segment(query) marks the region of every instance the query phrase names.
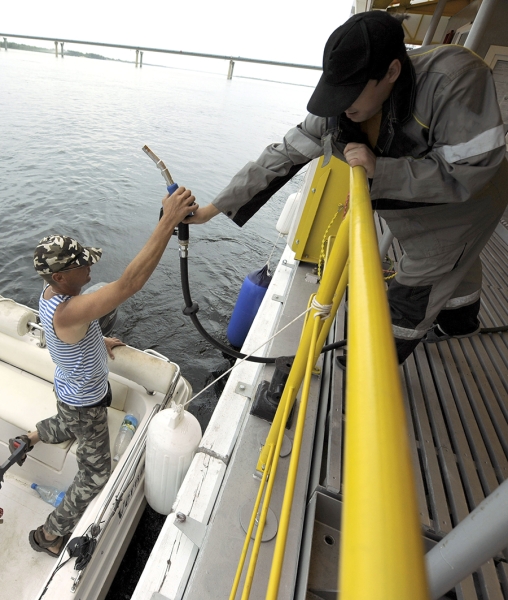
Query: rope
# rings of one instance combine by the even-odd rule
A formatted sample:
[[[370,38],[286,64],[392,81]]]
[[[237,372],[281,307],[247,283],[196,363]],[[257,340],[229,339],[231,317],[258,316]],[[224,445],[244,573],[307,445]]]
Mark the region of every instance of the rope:
[[[315,295],[311,302],[311,306],[316,312],[314,316],[315,318],[319,317],[323,320],[329,317],[333,304],[329,304],[323,305],[318,302]]]
[[[282,237],[282,233],[279,232],[279,233],[278,237],[274,243],[273,247],[269,256],[266,262],[266,265],[268,266],[268,270],[270,267],[270,261],[275,250],[278,245],[279,242],[281,237]]]
[[[235,368],[247,360],[251,356],[272,340],[281,333],[287,328],[293,324],[311,310],[312,307],[309,307],[285,326],[277,332],[255,349],[249,354],[242,359],[237,362],[233,366],[218,377],[205,387],[199,392],[182,405],[185,407],[193,401],[205,391],[214,385],[218,381],[226,375],[228,374]]]
[[[382,262],[388,263],[389,267],[388,269],[383,269],[383,276],[385,281],[388,281],[392,279],[396,276],[397,272],[394,267],[394,262],[387,254]]]

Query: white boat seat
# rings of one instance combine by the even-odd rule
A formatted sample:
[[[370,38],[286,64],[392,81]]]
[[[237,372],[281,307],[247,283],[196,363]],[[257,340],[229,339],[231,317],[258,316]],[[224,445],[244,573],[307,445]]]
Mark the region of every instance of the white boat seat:
[[[0,360],[36,375],[48,381],[53,381],[55,368],[47,349],[39,347],[38,336],[31,336],[29,323],[36,321],[35,314],[29,309],[17,304],[13,301],[0,296]],[[168,361],[128,346],[119,346],[114,349],[115,360],[109,359],[108,364],[110,372],[135,382],[150,392],[159,392],[165,395],[178,374],[178,368],[175,364]],[[113,400],[112,407],[123,411],[127,391],[122,395],[113,389]]]
[[[39,348],[36,344],[36,339],[32,339],[31,343],[26,341],[21,338],[16,338],[1,332],[0,333],[0,360],[29,373],[31,373],[44,380],[50,383],[51,390],[55,370],[55,366],[51,359],[48,350]],[[110,377],[110,382],[112,389],[113,397],[112,406],[118,410],[123,410],[128,390],[128,386]]]
[[[56,413],[56,400],[51,383],[5,363],[0,362],[0,378],[2,382],[3,394],[0,406],[0,441],[8,445],[9,438],[34,430],[37,422],[51,416]],[[77,444],[71,440],[60,444],[38,444],[32,451],[30,456],[57,470],[62,469],[68,451],[72,444],[71,451],[75,454]],[[108,408],[108,421],[111,446],[113,444],[125,412],[113,408]],[[116,390],[122,397],[122,406],[128,390],[124,384],[114,381],[112,386],[114,396]]]
[[[34,430],[37,422],[56,414],[56,399],[53,391],[54,365],[47,349],[39,346],[37,337],[29,334],[29,323],[35,321],[35,314],[26,308],[0,296],[0,378],[2,382],[4,395],[0,400],[0,441],[7,445],[10,438]],[[127,346],[115,348],[115,360],[109,360],[109,366],[113,374],[109,378],[113,394],[112,405],[108,410],[108,420],[111,449],[125,414],[124,409],[130,387],[118,379],[125,377],[148,389],[166,393],[177,372],[177,367],[173,364]],[[62,470],[69,448],[74,455],[78,445],[73,440],[59,444],[36,444],[30,456],[57,470]]]

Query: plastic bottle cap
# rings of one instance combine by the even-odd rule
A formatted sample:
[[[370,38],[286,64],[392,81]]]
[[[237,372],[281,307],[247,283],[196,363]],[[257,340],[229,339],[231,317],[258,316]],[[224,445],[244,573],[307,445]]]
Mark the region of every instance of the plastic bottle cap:
[[[139,419],[136,414],[130,413],[129,413],[125,415],[123,423],[129,425],[130,425],[135,429],[136,429],[139,423]]]
[[[37,484],[36,483],[32,483],[31,486],[32,489],[36,489],[37,488]]]

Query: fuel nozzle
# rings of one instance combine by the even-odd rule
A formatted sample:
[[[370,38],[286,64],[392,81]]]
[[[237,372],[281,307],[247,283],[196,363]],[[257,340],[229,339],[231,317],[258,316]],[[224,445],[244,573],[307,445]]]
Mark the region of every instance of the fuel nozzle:
[[[169,171],[162,160],[145,144],[142,149],[152,160],[160,171],[165,180],[168,193],[173,194],[179,187],[177,183],[175,183]],[[179,249],[180,257],[186,258],[188,254],[189,234],[189,224],[179,223],[177,230],[178,231]],[[163,207],[160,210],[159,221],[163,215]],[[191,216],[194,213],[190,213]]]
[[[162,160],[158,158],[156,154],[145,144],[142,149],[152,160],[160,171],[166,182],[167,186],[167,191],[171,194],[178,189],[178,184],[175,183],[169,171]]]

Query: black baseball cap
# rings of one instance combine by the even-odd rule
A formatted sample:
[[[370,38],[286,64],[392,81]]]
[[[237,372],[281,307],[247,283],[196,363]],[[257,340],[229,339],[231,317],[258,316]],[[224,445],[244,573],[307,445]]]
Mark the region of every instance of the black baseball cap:
[[[361,93],[369,80],[374,78],[391,64],[404,47],[404,32],[401,22],[384,11],[370,11],[354,15],[332,33],[325,46],[323,60],[323,73],[309,102],[307,108],[311,114],[324,117],[338,116],[351,106]]]

